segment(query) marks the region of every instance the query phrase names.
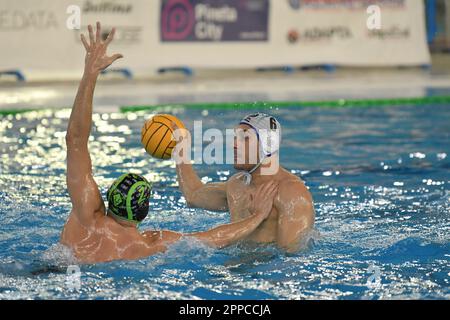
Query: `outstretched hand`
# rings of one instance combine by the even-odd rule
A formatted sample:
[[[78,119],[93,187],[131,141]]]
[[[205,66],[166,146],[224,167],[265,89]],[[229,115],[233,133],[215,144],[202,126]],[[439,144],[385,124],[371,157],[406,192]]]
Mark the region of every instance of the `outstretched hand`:
[[[111,56],[108,56],[106,52],[108,46],[112,41],[114,37],[115,32],[115,28],[112,29],[105,41],[101,40],[101,27],[100,22],[97,22],[96,27],[96,32],[94,37],[93,29],[91,25],[88,26],[89,36],[89,44],[84,36],[85,35],[81,34],[81,40],[86,50],[85,65],[85,72],[91,74],[97,74],[108,67],[116,60],[123,57],[123,55],[118,53]]]

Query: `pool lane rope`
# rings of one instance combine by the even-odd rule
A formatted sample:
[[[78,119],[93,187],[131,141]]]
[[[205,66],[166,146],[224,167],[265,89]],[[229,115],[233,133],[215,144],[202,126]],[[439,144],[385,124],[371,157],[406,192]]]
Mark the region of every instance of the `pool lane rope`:
[[[372,107],[383,107],[405,105],[411,105],[446,104],[450,104],[450,96],[431,96],[429,97],[404,98],[368,99],[344,99],[316,101],[268,101],[215,103],[176,103],[168,104],[140,105],[118,106],[117,112],[134,112],[151,110],[179,108],[194,109],[212,109],[229,110],[246,109],[289,108],[308,107],[337,108],[344,107],[349,108]],[[0,110],[0,116],[11,115],[28,112],[50,110],[64,108],[35,108],[29,109],[8,109]]]

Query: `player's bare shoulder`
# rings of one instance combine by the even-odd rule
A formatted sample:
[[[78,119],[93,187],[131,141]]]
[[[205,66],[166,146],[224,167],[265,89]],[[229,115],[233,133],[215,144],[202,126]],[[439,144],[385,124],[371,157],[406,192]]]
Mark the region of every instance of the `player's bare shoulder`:
[[[312,214],[314,214],[313,203],[312,196],[304,182],[297,176],[283,169],[283,174],[279,178],[279,187],[278,194],[275,200],[275,204],[278,206],[284,206],[289,205],[295,203],[300,203]]]

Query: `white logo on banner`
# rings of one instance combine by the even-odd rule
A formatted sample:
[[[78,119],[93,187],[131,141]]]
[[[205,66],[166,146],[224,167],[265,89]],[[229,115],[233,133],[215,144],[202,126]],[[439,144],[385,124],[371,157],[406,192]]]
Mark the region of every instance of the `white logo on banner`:
[[[381,29],[381,8],[377,5],[372,5],[367,8],[367,14],[369,14],[369,16],[367,20],[367,28],[370,30],[377,30]]]
[[[66,19],[66,27],[71,30],[79,30],[81,26],[81,10],[79,6],[75,5],[71,5],[67,7],[66,12],[66,13],[71,15]]]

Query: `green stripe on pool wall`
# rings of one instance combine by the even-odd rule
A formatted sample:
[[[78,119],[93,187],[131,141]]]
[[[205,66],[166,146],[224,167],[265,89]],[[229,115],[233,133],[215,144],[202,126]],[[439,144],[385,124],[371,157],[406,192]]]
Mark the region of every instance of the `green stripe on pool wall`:
[[[141,111],[154,110],[163,108],[168,109],[178,108],[209,109],[220,109],[224,110],[241,109],[262,109],[269,108],[323,107],[327,108],[344,107],[383,107],[405,105],[447,104],[450,104],[450,96],[431,96],[429,97],[406,98],[370,99],[344,99],[334,100],[312,101],[269,101],[222,103],[180,103],[166,104],[144,105],[139,105],[121,106],[111,112],[119,111],[124,113]],[[49,108],[43,107],[41,108],[0,109],[0,116],[4,116],[36,111],[52,110],[53,111],[64,109],[69,107],[55,108]]]
[[[68,107],[59,107],[61,108],[54,107],[50,108],[44,107],[39,108],[38,107],[34,108],[28,108],[8,109],[3,109],[3,111],[0,107],[0,116],[14,115],[19,114],[30,112],[34,112],[51,111],[57,111],[62,109],[66,109]]]
[[[0,115],[14,115],[16,114],[29,112],[36,111],[40,111],[45,109],[40,109],[36,108],[34,109],[3,109],[5,110],[0,109]]]
[[[179,103],[169,104],[144,105],[130,106],[120,106],[120,112],[133,112],[164,108],[186,108],[209,109],[258,109],[284,107],[363,107],[386,106],[411,105],[440,104],[450,104],[450,96],[433,96],[431,97],[407,98],[371,99],[347,99],[316,101],[267,101],[247,102],[225,103],[191,103],[183,104]]]

